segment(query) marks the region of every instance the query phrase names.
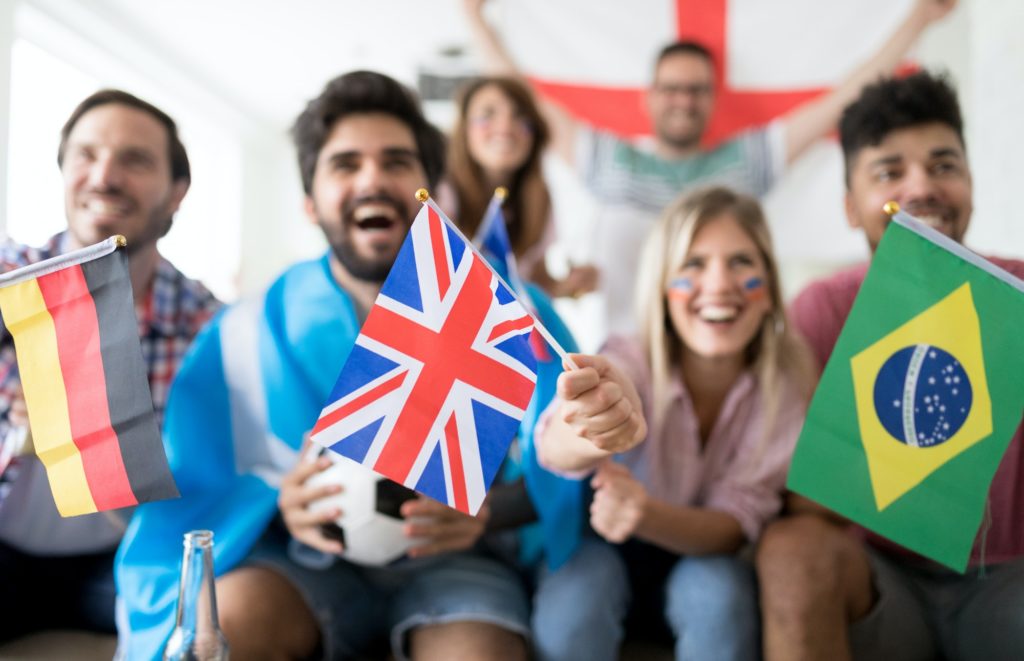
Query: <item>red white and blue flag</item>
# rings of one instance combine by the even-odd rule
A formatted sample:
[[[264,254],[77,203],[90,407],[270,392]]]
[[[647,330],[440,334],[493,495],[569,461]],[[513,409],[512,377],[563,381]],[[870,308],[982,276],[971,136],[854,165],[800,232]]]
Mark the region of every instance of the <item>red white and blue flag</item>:
[[[474,243],[496,272],[512,290],[535,319],[537,316],[524,282],[519,273],[516,259],[511,244],[502,207],[506,194],[504,189],[498,188],[488,206],[474,239]],[[540,332],[535,329],[530,335],[529,340],[535,356],[538,360],[547,361],[553,358]]]
[[[418,214],[311,435],[313,440],[391,479],[461,511],[477,513],[517,431],[533,393],[537,376],[536,360],[528,342],[535,320],[435,205],[429,200]]]

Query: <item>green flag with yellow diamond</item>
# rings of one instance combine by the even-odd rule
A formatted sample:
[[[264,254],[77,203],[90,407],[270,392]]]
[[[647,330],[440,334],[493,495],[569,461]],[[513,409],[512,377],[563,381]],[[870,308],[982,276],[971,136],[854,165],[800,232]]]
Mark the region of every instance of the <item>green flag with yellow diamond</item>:
[[[1024,282],[901,212],[897,214],[885,233],[815,393],[789,472],[789,488],[904,546],[961,572],[965,569],[983,514],[991,480],[1024,412],[1024,343],[1019,332],[1024,319]]]

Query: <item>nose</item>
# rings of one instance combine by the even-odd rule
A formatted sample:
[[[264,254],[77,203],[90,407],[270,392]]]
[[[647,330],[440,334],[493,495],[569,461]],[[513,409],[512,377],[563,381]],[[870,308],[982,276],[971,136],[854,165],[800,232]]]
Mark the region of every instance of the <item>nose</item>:
[[[914,202],[925,202],[934,200],[937,196],[938,188],[936,181],[926,167],[919,165],[915,165],[907,170],[902,182],[901,191],[902,202],[906,204]]]
[[[103,190],[113,188],[117,188],[120,186],[122,177],[121,170],[113,154],[101,154],[95,158],[89,166],[88,178],[91,187]]]
[[[356,189],[359,194],[371,194],[379,191],[383,186],[386,179],[386,172],[380,162],[375,159],[369,158],[363,160],[356,176]]]
[[[729,269],[725,259],[710,259],[700,277],[700,285],[702,290],[706,293],[723,293],[731,291],[737,286],[735,279]]]

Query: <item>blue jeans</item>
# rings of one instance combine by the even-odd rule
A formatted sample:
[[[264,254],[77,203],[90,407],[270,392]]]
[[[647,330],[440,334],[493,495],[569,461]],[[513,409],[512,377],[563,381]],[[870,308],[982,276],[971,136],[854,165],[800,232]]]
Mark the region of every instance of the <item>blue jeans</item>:
[[[734,555],[678,556],[651,545],[633,540],[620,547],[628,566],[633,594],[633,602],[628,620],[629,636],[659,642],[674,640],[675,658],[679,660],[739,660],[758,659],[760,655],[760,626],[755,573],[751,563]]]
[[[759,658],[760,650],[759,614],[757,601],[755,572],[751,564],[733,555],[683,556],[674,566],[667,581],[665,616],[675,638],[675,658],[701,660],[746,660]]]
[[[544,565],[539,569],[533,600],[532,628],[534,639],[534,651],[538,661],[562,661],[576,659],[587,659],[593,661],[613,661],[617,659],[624,632],[623,623],[627,611],[629,586],[624,564],[615,548],[597,538],[584,538],[575,556],[553,573]]]

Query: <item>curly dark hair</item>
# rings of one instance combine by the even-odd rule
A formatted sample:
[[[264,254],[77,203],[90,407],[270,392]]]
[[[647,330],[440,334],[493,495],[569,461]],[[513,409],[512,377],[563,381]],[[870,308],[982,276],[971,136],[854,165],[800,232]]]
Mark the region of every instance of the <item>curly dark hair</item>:
[[[311,195],[313,178],[319,153],[336,123],[347,115],[365,113],[383,113],[393,116],[407,125],[413,134],[429,186],[434,187],[443,175],[445,160],[445,142],[442,133],[427,121],[413,92],[390,77],[372,71],[354,71],[337,77],[328,82],[320,95],[310,101],[294,123],[291,133],[297,152],[299,168],[305,193]]]
[[[840,119],[839,130],[845,165],[845,179],[848,187],[851,168],[856,157],[863,148],[878,145],[893,131],[929,123],[942,123],[955,131],[962,145],[966,148],[963,133],[963,122],[956,91],[946,74],[935,74],[922,70],[901,78],[884,78],[864,88],[859,98],[846,107]]]

